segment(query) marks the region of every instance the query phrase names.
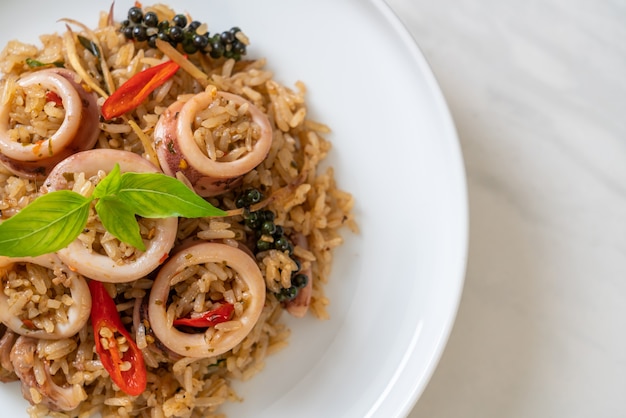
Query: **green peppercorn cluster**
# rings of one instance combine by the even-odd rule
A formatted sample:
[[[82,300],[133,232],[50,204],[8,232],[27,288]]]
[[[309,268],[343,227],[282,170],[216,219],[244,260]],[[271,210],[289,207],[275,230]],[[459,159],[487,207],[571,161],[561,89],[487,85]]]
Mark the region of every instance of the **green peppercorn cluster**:
[[[246,54],[246,44],[237,38],[237,33],[241,31],[237,26],[221,33],[210,34],[209,32],[203,33],[197,33],[197,29],[201,26],[201,22],[195,20],[188,23],[187,17],[182,14],[175,15],[171,21],[165,20],[159,21],[157,14],[151,11],[144,13],[140,7],[133,6],[129,9],[127,19],[121,23],[120,30],[127,39],[146,43],[153,49],[156,45],[156,38],[170,43],[174,47],[181,45],[184,52],[190,54],[198,52],[209,54],[212,58],[217,59],[222,57],[240,60],[242,56]]]
[[[237,208],[244,208],[244,214],[243,216],[245,225],[255,233],[255,248],[252,250],[256,253],[273,249],[288,253],[297,266],[296,270],[292,271],[291,282],[291,287],[283,289],[274,295],[280,302],[284,302],[294,299],[297,295],[300,289],[307,285],[309,278],[304,274],[300,272],[301,268],[301,263],[297,258],[292,257],[294,248],[293,244],[285,234],[282,226],[274,224],[275,215],[273,211],[265,209],[256,211],[250,211],[249,207],[263,200],[263,194],[257,189],[248,189],[239,194],[235,201]]]

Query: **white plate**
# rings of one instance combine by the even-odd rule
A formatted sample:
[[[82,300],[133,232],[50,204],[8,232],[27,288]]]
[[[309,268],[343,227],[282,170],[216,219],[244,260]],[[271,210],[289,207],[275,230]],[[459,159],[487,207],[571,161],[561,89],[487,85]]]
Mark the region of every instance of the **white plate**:
[[[331,125],[333,148],[328,162],[334,166],[339,185],[356,196],[356,214],[362,231],[357,237],[345,231],[346,244],[336,251],[336,262],[327,292],[331,300],[329,321],[288,319],[293,331],[289,348],[269,358],[265,370],[250,381],[236,385],[245,402],[225,408],[231,417],[400,417],[407,414],[429,380],[446,342],[455,317],[464,278],[467,241],[467,206],[464,171],[457,137],[445,103],[436,82],[418,48],[392,12],[381,0],[332,0],[247,0],[187,2],[170,0],[164,2],[207,23],[213,33],[239,25],[252,40],[248,57],[266,57],[277,78],[289,86],[299,79],[307,83],[312,117]],[[3,0],[0,9],[0,43],[13,38],[38,43],[37,34],[65,30],[57,19],[67,16],[95,26],[99,10],[107,10],[112,0],[31,1]],[[17,385],[2,385],[0,391],[3,416],[28,416]],[[122,19],[133,2],[117,0],[116,17]]]

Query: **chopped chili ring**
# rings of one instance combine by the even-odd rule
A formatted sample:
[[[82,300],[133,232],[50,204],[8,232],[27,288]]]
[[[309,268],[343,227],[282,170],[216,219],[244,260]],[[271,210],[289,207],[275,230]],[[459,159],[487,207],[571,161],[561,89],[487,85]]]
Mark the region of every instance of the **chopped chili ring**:
[[[173,321],[173,325],[178,326],[187,326],[201,328],[205,328],[212,327],[220,323],[226,322],[230,320],[234,311],[234,305],[230,303],[222,303],[217,308],[201,313],[191,313],[188,317],[180,318]]]
[[[92,301],[91,318],[93,329],[96,350],[103,366],[109,374],[113,382],[123,391],[129,395],[136,396],[144,392],[147,384],[147,372],[143,356],[141,352],[122,323],[114,301],[111,297],[102,283],[95,280],[90,280],[89,285]]]
[[[51,90],[49,90],[48,92],[47,90],[45,97],[48,102],[54,102],[55,106],[62,107],[63,105],[61,97],[55,92]]]
[[[136,108],[158,87],[162,85],[176,73],[180,66],[175,61],[167,61],[158,65],[146,69],[134,75],[117,89],[114,93],[106,99],[102,106],[101,111],[104,118],[110,120]]]

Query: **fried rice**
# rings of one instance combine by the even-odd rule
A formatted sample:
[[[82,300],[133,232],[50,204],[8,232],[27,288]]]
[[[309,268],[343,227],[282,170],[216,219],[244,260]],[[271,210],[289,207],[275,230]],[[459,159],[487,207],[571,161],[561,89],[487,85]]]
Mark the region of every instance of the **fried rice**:
[[[345,227],[356,232],[351,194],[338,188],[332,168],[320,168],[331,148],[328,126],[308,118],[305,83],[297,82],[294,87],[282,85],[266,67],[265,59],[214,59],[192,53],[188,58],[206,77],[204,84],[187,71],[180,71],[131,112],[111,121],[101,120],[95,148],[131,151],[158,165],[153,134],[160,117],[171,104],[202,92],[227,92],[242,96],[268,116],[272,129],[272,143],[265,159],[242,178],[241,184],[225,193],[206,198],[215,206],[235,214],[221,218],[179,219],[175,245],[188,241],[219,242],[235,247],[249,243],[251,232],[236,202],[238,193],[250,189],[262,190],[264,209],[274,213],[274,223],[294,238],[293,253],[273,249],[255,252],[254,259],[261,272],[267,291],[263,309],[255,325],[240,343],[223,354],[202,358],[173,355],[151,334],[149,321],[136,319],[136,305],[148,297],[154,281],[154,274],[126,283],[106,283],[107,291],[115,299],[121,318],[142,351],[148,371],[147,389],[138,396],[127,395],[114,384],[95,352],[93,331],[89,324],[70,337],[16,341],[5,334],[0,350],[30,350],[33,360],[20,375],[23,392],[31,404],[28,410],[31,417],[85,417],[100,414],[104,417],[221,417],[220,406],[229,401],[243,401],[230,384],[235,380],[248,380],[263,369],[266,357],[286,347],[291,331],[281,322],[286,306],[274,295],[291,285],[292,273],[299,269],[309,271],[312,290],[308,312],[321,320],[328,319],[328,299],[323,290],[330,276],[334,248],[342,244],[341,229]],[[40,47],[12,39],[0,53],[1,105],[10,107],[9,132],[14,140],[30,144],[52,135],[64,117],[62,108],[51,105],[40,87],[20,88],[16,81],[25,73],[34,71],[25,62],[60,63],[81,75],[80,83],[90,90],[106,92],[120,85],[142,70],[168,59],[162,50],[127,41],[107,12],[101,12],[98,27],[90,29],[68,18],[65,32],[40,35]],[[39,330],[54,331],[55,321],[62,323],[73,300],[64,285],[65,272],[25,262],[7,263],[2,267],[2,286],[12,312]],[[172,301],[168,309],[169,322],[194,310],[209,310],[214,300],[228,300],[238,306],[247,287],[227,266],[209,262],[195,267],[170,285]],[[193,128],[195,137],[203,144],[203,153],[216,160],[223,159],[234,148],[245,154],[258,134],[250,121],[240,116],[246,111],[223,100],[208,108]],[[19,176],[0,165],[0,209],[3,220],[15,215],[42,193],[40,179]],[[92,212],[88,228],[77,238],[92,250],[119,259],[133,257],[133,249],[107,234]],[[105,173],[90,177],[76,172],[69,187],[88,196]],[[0,360],[2,381],[16,380],[17,366]],[[161,19],[171,19],[175,12],[162,4],[143,8],[157,13]],[[100,48],[103,63],[78,40],[78,35],[90,40]],[[77,406],[69,411],[59,407],[64,395],[77,398]],[[240,327],[236,320],[216,326],[216,331]],[[142,229],[149,234],[151,220],[143,220]],[[49,393],[41,390],[49,382],[56,390]],[[99,94],[98,105],[102,105],[106,96]]]

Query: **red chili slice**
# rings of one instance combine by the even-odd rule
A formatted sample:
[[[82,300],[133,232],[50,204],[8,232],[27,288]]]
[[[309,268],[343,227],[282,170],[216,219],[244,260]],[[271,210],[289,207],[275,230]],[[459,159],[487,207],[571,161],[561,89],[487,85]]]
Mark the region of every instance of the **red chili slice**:
[[[92,301],[91,319],[93,328],[96,351],[103,365],[116,385],[123,391],[129,395],[136,396],[144,392],[147,384],[147,372],[142,353],[122,323],[114,301],[110,296],[102,283],[91,279],[89,285]],[[122,352],[117,339],[121,336],[125,337],[128,350]]]
[[[230,303],[224,303],[216,308],[206,312],[196,314],[192,313],[189,317],[179,318],[173,321],[173,325],[178,326],[180,325],[201,328],[205,328],[212,327],[220,323],[226,322],[230,320],[234,311],[234,305]]]
[[[45,96],[47,101],[50,102],[54,102],[56,107],[57,106],[61,107],[63,106],[61,97],[55,92],[50,90],[51,91],[47,91]]]
[[[177,72],[179,65],[173,61],[168,61],[161,64],[146,69],[134,75],[117,89],[113,94],[106,99],[102,106],[101,111],[104,118],[110,120],[136,108],[148,97],[150,93],[163,84]]]

